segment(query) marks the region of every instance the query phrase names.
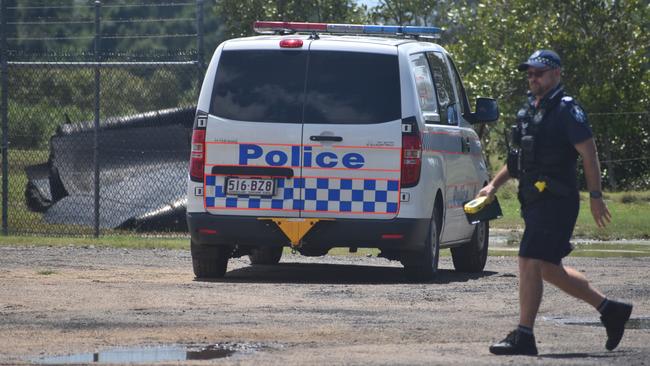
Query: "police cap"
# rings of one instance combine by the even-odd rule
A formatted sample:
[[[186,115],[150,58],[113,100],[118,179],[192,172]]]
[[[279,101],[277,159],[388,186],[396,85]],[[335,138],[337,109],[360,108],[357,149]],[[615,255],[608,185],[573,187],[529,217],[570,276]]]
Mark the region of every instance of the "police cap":
[[[526,62],[519,64],[518,69],[520,71],[526,71],[530,67],[534,67],[539,68],[548,67],[553,69],[561,67],[561,61],[559,55],[555,52],[551,50],[537,50],[530,56]]]

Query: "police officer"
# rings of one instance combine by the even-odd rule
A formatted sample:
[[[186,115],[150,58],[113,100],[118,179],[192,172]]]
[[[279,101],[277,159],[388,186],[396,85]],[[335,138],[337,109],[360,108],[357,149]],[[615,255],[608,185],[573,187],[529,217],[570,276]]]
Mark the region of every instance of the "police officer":
[[[479,192],[478,196],[491,196],[510,178],[519,178],[518,196],[525,227],[519,250],[519,295],[520,311],[519,326],[504,339],[490,347],[490,352],[499,355],[537,355],[537,350],[533,329],[543,292],[543,281],[550,283],[567,293],[590,304],[601,313],[601,320],[607,332],[606,349],[613,350],[619,343],[632,310],[632,305],[608,299],[599,291],[593,287],[581,273],[562,264],[562,259],[573,250],[570,241],[579,210],[579,197],[576,174],[578,154],[582,157],[586,181],[589,190],[591,213],[598,227],[603,227],[610,221],[611,216],[602,198],[599,162],[593,137],[585,112],[573,98],[565,94],[561,79],[561,61],[556,52],[549,50],[537,50],[517,69],[527,72],[529,90],[527,102],[517,114],[517,125],[513,127],[513,148],[510,152],[507,164],[499,171],[491,182]]]

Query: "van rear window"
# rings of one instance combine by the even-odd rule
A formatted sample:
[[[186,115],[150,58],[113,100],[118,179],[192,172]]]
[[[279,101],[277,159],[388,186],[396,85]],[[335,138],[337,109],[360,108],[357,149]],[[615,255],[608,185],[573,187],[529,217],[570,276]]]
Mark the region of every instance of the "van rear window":
[[[354,52],[326,51],[311,51],[310,56],[307,83],[307,93],[304,123],[363,124],[385,122],[401,118],[401,106],[398,58],[394,55]]]
[[[274,50],[257,51],[226,51],[222,53],[217,73],[211,106],[211,113],[228,119],[265,122],[336,124],[363,124],[387,122],[401,118],[401,104],[398,59],[396,55],[355,52],[331,51],[311,51],[308,57],[306,52]],[[305,83],[305,67],[308,74]]]
[[[302,112],[307,51],[268,50],[239,50],[235,51],[222,51],[216,75],[210,109],[211,114],[225,118],[246,121],[297,123],[302,123]]]

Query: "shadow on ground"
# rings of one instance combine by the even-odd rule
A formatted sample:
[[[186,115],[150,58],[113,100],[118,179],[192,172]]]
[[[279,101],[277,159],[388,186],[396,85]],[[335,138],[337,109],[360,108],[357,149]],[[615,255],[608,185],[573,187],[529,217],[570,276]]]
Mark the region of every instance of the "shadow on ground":
[[[325,284],[396,284],[411,283],[406,278],[401,267],[332,264],[298,263],[282,263],[275,265],[254,265],[237,269],[227,272],[223,278],[217,279],[205,279],[199,278],[195,281],[238,283],[302,283]],[[497,274],[497,272],[486,271],[478,273],[467,273],[457,272],[453,270],[441,269],[434,280],[424,283],[439,284],[445,284],[473,280]]]

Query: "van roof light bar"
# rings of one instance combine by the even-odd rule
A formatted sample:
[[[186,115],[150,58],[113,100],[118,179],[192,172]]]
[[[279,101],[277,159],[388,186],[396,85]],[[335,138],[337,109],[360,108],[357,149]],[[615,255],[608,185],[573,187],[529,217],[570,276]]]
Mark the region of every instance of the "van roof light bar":
[[[382,25],[335,24],[323,23],[292,22],[272,21],[255,21],[254,26],[255,32],[263,34],[274,33],[318,32],[356,34],[397,35],[438,37],[442,31],[439,27],[404,26]]]

